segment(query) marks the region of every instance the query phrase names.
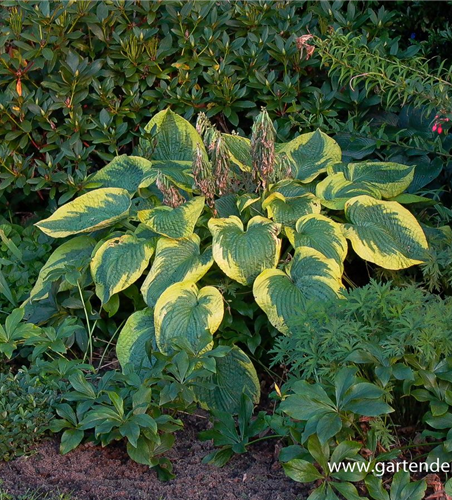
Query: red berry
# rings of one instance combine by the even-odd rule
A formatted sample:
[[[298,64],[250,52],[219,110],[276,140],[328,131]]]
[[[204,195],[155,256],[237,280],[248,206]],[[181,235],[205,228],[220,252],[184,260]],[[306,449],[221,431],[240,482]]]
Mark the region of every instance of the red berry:
[[[443,130],[441,126],[439,126],[437,130],[438,134],[441,134]]]
[[[432,131],[435,132],[436,131],[438,126],[437,125],[436,123],[432,128]]]

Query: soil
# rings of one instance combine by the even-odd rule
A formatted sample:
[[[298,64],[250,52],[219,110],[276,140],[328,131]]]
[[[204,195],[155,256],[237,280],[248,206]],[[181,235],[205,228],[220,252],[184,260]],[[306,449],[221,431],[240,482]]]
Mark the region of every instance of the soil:
[[[40,444],[32,456],[20,458],[8,463],[0,463],[0,477],[3,489],[14,495],[23,495],[27,490],[39,488],[43,492],[70,492],[74,500],[271,500],[302,500],[308,497],[306,487],[287,478],[276,458],[278,446],[274,440],[263,441],[253,446],[247,454],[236,456],[223,469],[202,463],[202,458],[214,449],[211,442],[200,442],[197,438],[197,433],[208,425],[205,420],[191,416],[186,421],[185,429],[178,433],[175,447],[165,455],[173,461],[176,478],[168,482],[160,482],[153,470],[130,460],[122,443],[116,443],[105,448],[86,443],[65,456],[59,455],[59,440],[50,439]]]

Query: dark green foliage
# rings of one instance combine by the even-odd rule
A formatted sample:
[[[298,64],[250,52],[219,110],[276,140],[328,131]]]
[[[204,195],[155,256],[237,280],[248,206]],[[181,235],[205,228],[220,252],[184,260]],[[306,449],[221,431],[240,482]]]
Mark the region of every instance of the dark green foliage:
[[[219,411],[212,411],[212,415],[215,420],[212,429],[202,432],[199,436],[201,440],[206,440],[213,439],[214,446],[221,447],[203,458],[203,463],[210,463],[219,467],[225,465],[231,458],[235,454],[246,453],[248,445],[252,444],[251,439],[268,430],[268,424],[265,417],[265,412],[259,412],[256,418],[253,418],[253,401],[244,393],[241,400],[237,423],[231,413]]]
[[[42,198],[64,192],[61,204],[82,188],[87,174],[119,154],[130,154],[136,146],[142,124],[157,111],[167,106],[190,119],[202,110],[215,120],[222,131],[230,131],[240,125],[247,133],[261,105],[266,105],[275,124],[279,140],[291,139],[296,133],[319,127],[326,132],[344,134],[344,121],[348,122],[345,135],[369,137],[368,128],[372,129],[370,147],[388,146],[383,156],[391,157],[415,147],[442,153],[441,159],[450,159],[450,145],[442,144],[427,123],[426,132],[412,137],[400,123],[395,131],[386,126],[383,140],[375,119],[381,108],[381,97],[377,91],[366,96],[365,82],[339,85],[336,77],[327,78],[326,70],[320,68],[321,53],[300,37],[310,32],[324,38],[333,30],[363,34],[371,50],[377,45],[381,54],[400,59],[423,51],[423,45],[396,31],[405,7],[398,5],[393,13],[391,4],[377,8],[366,2],[231,2],[150,2],[111,4],[104,2],[38,2],[37,7],[25,1],[5,1],[0,15],[3,26],[0,30],[0,87],[2,91],[0,127],[1,149],[0,193],[17,188],[27,194],[37,190]],[[401,100],[389,111],[399,113]],[[352,69],[352,75],[362,74],[358,68]]]
[[[33,445],[43,438],[54,415],[53,406],[57,399],[58,391],[39,377],[30,375],[26,370],[21,370],[15,375],[11,373],[0,374],[0,460],[10,460],[16,457],[29,453]]]
[[[307,311],[301,312],[292,336],[286,337],[279,337],[276,342],[274,363],[284,362],[290,366],[292,375],[306,379],[313,379],[331,378],[345,362],[353,363],[365,356],[380,368],[375,374],[383,381],[387,381],[392,374],[403,373],[406,358],[410,358],[420,366],[425,367],[434,366],[441,358],[452,354],[452,303],[450,298],[444,300],[413,286],[402,288],[393,287],[390,283],[382,284],[372,281],[368,286],[347,291],[346,300],[339,300],[333,304],[323,304],[313,303]]]
[[[51,239],[32,226],[24,227],[17,224],[12,224],[0,218],[0,318],[22,302],[28,295],[42,267],[51,252]]]

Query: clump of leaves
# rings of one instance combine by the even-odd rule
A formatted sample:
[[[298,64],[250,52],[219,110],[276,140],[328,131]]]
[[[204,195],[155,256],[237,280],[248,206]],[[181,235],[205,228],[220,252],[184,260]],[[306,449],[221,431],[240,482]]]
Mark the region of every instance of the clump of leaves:
[[[53,407],[57,401],[59,391],[44,381],[38,376],[32,376],[24,368],[15,375],[11,373],[0,374],[0,459],[7,461],[29,453],[34,445],[45,436],[55,415]]]
[[[424,367],[433,366],[444,357],[452,354],[452,305],[451,298],[443,299],[414,286],[395,287],[390,283],[379,283],[373,280],[367,286],[346,291],[344,300],[336,300],[328,304],[312,303],[305,311],[299,311],[299,315],[289,336],[280,336],[276,341],[274,352],[274,363],[289,364],[292,376],[304,379],[313,379],[331,378],[345,363],[363,360],[367,357],[369,362],[373,359],[378,368],[377,374],[383,382],[387,382],[393,373],[402,375],[406,367],[407,359]]]
[[[0,316],[8,313],[25,299],[31,290],[32,284],[36,279],[51,250],[51,243],[52,239],[37,231],[35,227],[29,226],[25,228],[19,225],[9,223],[0,217]]]

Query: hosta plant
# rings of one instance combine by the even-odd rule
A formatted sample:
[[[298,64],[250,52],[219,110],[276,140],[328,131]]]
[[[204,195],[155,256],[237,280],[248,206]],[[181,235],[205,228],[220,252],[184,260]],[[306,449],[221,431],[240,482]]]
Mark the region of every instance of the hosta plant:
[[[169,109],[156,114],[145,128],[148,135],[140,141],[143,149],[152,150],[151,159],[121,155],[90,177],[86,192],[37,224],[46,235],[64,240],[45,264],[25,306],[26,318],[35,323],[56,322],[68,314],[101,324],[108,314],[126,320],[117,340],[117,356],[123,368],[130,363],[144,378],[159,354],[169,356],[181,349],[200,357],[219,344],[240,344],[252,353],[262,354],[260,349],[276,331],[289,334],[293,321],[309,300],[326,300],[343,295],[342,277],[346,258],[352,258],[348,241],[357,257],[392,270],[402,269],[423,262],[428,244],[417,218],[401,204],[425,201],[421,198],[402,194],[413,180],[413,168],[401,164],[372,162],[341,164],[341,150],[335,141],[319,131],[302,135],[287,143],[275,145],[272,124],[265,110],[258,116],[251,140],[237,135],[221,134],[203,118],[198,124],[198,130]],[[242,349],[237,346],[215,361],[209,382],[200,385],[195,397],[206,408],[238,412],[242,392],[255,402],[259,399],[259,385],[253,363]]]

